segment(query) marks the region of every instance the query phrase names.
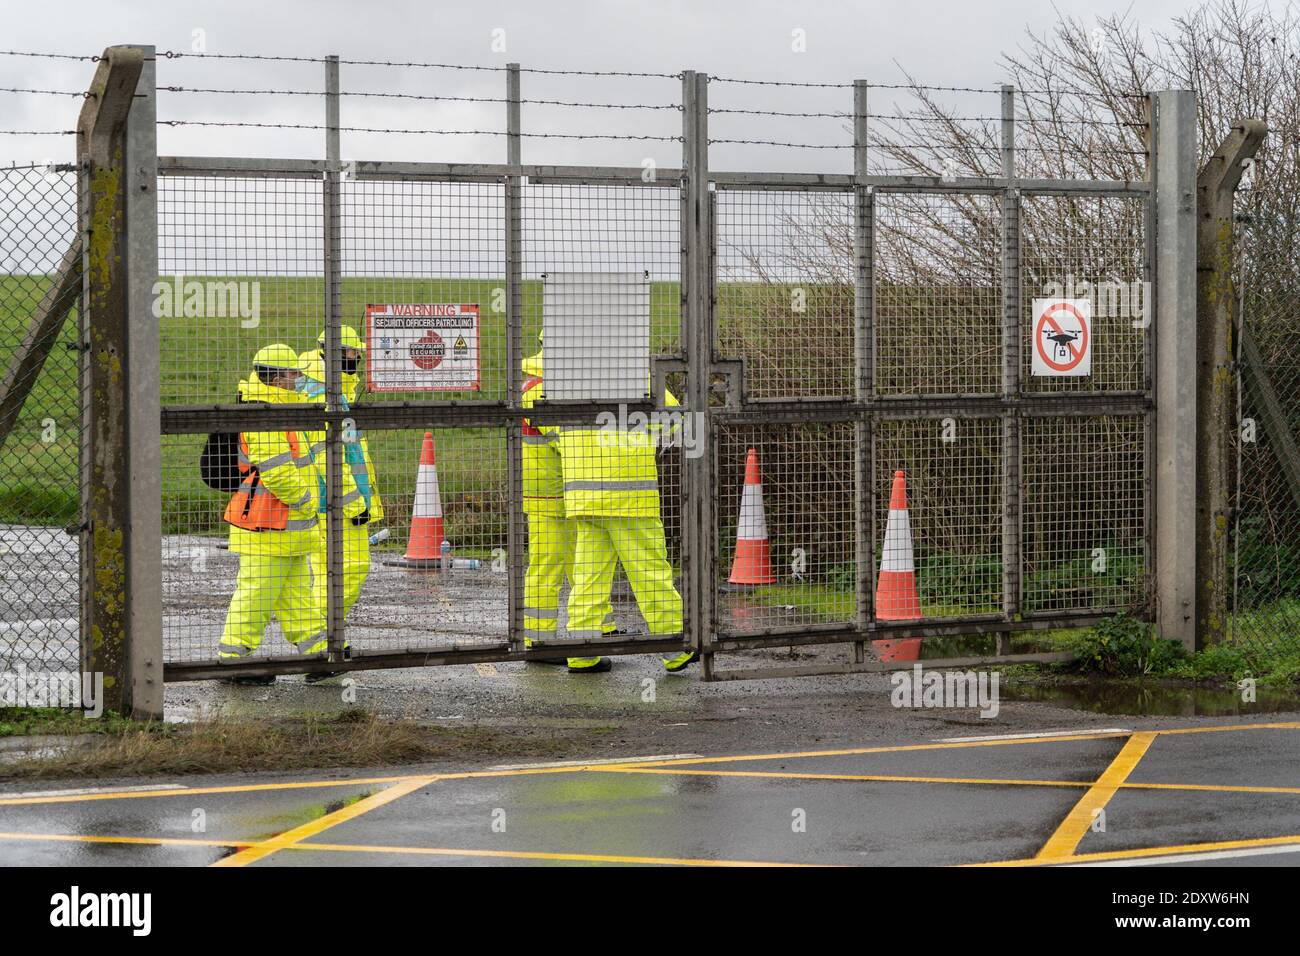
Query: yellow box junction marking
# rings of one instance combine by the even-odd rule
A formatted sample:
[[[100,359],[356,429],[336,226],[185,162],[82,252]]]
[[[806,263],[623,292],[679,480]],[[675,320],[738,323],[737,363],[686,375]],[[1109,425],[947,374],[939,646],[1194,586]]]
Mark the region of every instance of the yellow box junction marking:
[[[1092,824],[1096,813],[1103,809],[1147,752],[1157,735],[1152,732],[1139,732],[1132,735],[1110,765],[1078,802],[1039,852],[1039,859],[1059,859],[1071,856]]]

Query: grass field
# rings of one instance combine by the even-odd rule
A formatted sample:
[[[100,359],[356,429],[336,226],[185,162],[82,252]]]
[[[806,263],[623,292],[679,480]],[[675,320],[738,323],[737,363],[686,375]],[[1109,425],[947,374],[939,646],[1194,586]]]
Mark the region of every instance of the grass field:
[[[251,357],[260,346],[281,341],[301,352],[313,347],[323,327],[323,285],[319,280],[293,277],[225,276],[212,282],[259,282],[259,313],[255,327],[237,315],[212,319],[164,316],[159,322],[163,405],[233,402],[238,381],[251,373]],[[0,462],[0,523],[67,524],[76,514],[78,419],[75,315],[70,316],[3,450]],[[506,386],[504,314],[491,310],[504,279],[415,280],[356,277],[343,281],[344,320],[364,335],[365,305],[392,301],[479,303],[481,311],[480,344],[481,388],[474,392],[371,394],[371,400],[396,401],[503,400]],[[441,488],[448,517],[448,534],[471,546],[497,546],[504,537],[505,434],[485,429],[441,429],[436,434]],[[201,484],[196,467],[205,436],[165,436],[163,443],[163,529],[170,533],[219,532],[224,498]],[[368,438],[384,497],[395,525],[409,508],[423,430],[371,431]],[[47,276],[0,276],[0,368],[6,366],[50,280]],[[652,350],[672,348],[679,337],[679,285],[660,281],[651,285]],[[541,322],[542,283],[530,280],[523,285],[525,353],[533,352]]]

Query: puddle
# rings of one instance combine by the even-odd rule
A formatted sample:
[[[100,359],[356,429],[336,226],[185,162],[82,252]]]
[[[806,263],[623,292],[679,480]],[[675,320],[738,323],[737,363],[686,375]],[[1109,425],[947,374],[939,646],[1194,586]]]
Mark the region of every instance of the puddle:
[[[1231,688],[1179,687],[1154,684],[1120,684],[1087,683],[1067,686],[1039,686],[1023,684],[1004,684],[1000,689],[1000,698],[1005,701],[1038,702],[1110,715],[1149,716],[1228,716],[1300,711],[1300,692],[1257,687],[1255,702],[1246,703],[1241,700],[1241,691]]]

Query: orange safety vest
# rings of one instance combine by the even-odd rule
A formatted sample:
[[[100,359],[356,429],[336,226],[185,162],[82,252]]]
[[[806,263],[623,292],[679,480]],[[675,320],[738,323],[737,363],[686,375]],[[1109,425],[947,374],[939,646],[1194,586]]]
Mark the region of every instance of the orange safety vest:
[[[249,459],[247,442],[241,432],[239,444],[240,451],[239,462],[240,473],[245,476],[239,488],[229,502],[223,516],[226,522],[236,527],[250,531],[287,530],[290,525],[290,508],[260,482],[260,471]],[[290,448],[288,457],[281,461],[275,461],[274,467],[301,459],[299,440],[295,432],[284,432]],[[304,523],[312,525],[316,524],[314,515]]]

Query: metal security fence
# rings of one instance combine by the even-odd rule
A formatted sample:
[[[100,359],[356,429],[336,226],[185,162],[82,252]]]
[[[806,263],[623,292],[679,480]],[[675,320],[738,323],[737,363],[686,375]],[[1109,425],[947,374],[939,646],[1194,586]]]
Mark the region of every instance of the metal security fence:
[[[1248,654],[1257,657],[1295,653],[1300,647],[1300,359],[1294,303],[1300,284],[1294,251],[1294,225],[1279,211],[1294,202],[1293,193],[1285,183],[1256,180],[1254,194],[1245,197],[1239,242],[1242,249],[1237,358],[1239,376],[1236,475],[1233,506],[1234,528],[1231,555],[1230,633]]]
[[[0,592],[0,673],[19,669],[75,671],[79,656],[79,567],[78,538],[82,423],[79,368],[80,247],[77,230],[77,178],[74,170],[50,163],[0,168],[0,367],[5,373],[0,388]]]
[[[751,87],[693,72],[651,78],[678,93],[644,105],[525,97],[529,70],[504,68],[499,130],[399,130],[347,125],[372,87],[349,89],[351,70],[395,67],[323,59],[324,121],[300,124],[325,135],[324,159],[156,155],[153,51],[114,47],[101,69],[140,62],[124,162],[144,179],[122,213],[146,246],[127,253],[128,309],[95,298],[99,315],[153,315],[131,365],[131,385],[160,400],[158,448],[149,452],[148,403],[136,410],[126,460],[142,476],[152,452],[157,492],[141,479],[125,483],[137,515],[158,500],[157,585],[149,585],[147,546],[126,565],[147,570],[127,595],[131,614],[162,621],[132,653],[145,670],[162,662],[167,680],[444,663],[700,651],[708,678],[771,672],[718,666],[725,654],[796,645],[848,645],[850,656],[784,672],[873,668],[872,639],[990,634],[1005,657],[1017,632],[1085,625],[1121,609],[1149,618],[1158,600],[1157,508],[1187,499],[1182,471],[1168,471],[1164,497],[1155,496],[1157,435],[1185,442],[1184,423],[1158,417],[1159,322],[1172,329],[1193,271],[1185,255],[1157,269],[1158,231],[1185,228],[1185,209],[1157,199],[1192,168],[1185,97],[1152,96],[1147,179],[1042,179],[1016,173],[1016,90],[1002,88],[984,149],[1001,171],[960,176],[947,162],[885,148],[862,81],[835,87],[839,109],[809,115],[841,122],[852,142],[746,140],[726,134],[736,114],[791,115],[727,100]],[[1046,379],[1030,374],[1035,299],[1092,299],[1094,371],[1087,377]],[[463,133],[505,140],[493,163],[347,159],[344,132]],[[878,621],[875,593],[896,474],[906,481],[920,617]],[[538,508],[534,451],[559,450],[566,506],[625,489],[628,514],[598,515],[583,545]],[[853,173],[718,171],[709,156],[742,148],[843,149]],[[639,166],[526,164],[526,141],[565,137],[646,143]],[[653,109],[645,133],[552,132],[545,109],[599,109]],[[433,393],[383,376],[405,315],[425,333],[409,354],[447,374]],[[257,503],[262,477],[278,501],[312,502],[277,518],[296,538],[229,531]],[[199,461],[220,435],[242,435],[240,491],[205,483]],[[638,462],[630,473],[608,470],[606,439]],[[600,557],[595,566],[564,565],[563,553]],[[167,119],[167,125],[260,125]],[[1178,575],[1163,603],[1181,600]]]

